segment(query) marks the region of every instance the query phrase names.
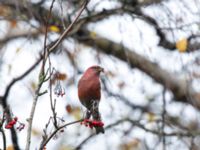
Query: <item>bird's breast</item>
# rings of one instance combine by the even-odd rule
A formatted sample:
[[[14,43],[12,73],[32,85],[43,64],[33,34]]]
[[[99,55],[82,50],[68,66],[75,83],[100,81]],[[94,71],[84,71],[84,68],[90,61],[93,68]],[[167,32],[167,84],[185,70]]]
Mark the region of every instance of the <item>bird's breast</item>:
[[[85,79],[81,78],[78,85],[78,95],[80,100],[82,104],[86,105],[90,105],[87,103],[91,103],[91,100],[100,100],[101,96],[101,91],[99,90],[101,90],[99,78],[89,78]]]

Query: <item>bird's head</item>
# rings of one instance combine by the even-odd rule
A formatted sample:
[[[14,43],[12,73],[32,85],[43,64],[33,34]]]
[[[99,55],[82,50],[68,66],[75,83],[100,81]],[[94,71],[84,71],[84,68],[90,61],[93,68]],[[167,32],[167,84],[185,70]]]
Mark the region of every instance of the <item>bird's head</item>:
[[[104,72],[104,68],[103,68],[99,66],[95,65],[96,66],[92,66],[87,69],[85,73],[90,74],[100,75],[101,72]]]

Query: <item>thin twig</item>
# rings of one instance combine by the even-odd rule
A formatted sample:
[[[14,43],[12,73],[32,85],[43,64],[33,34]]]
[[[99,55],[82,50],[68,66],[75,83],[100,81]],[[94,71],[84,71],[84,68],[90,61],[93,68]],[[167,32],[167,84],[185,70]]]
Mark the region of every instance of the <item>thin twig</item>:
[[[166,108],[166,98],[165,97],[166,89],[164,89],[162,94],[163,96],[163,105],[162,120],[162,134],[163,132],[162,136],[163,150],[166,150],[166,139],[164,134],[165,132],[165,122]]]
[[[0,131],[2,134],[3,146],[3,150],[6,150],[6,138],[5,133],[3,129],[0,130]]]
[[[41,56],[30,68],[21,75],[16,78],[13,79],[8,85],[4,94],[1,98],[3,108],[6,112],[8,116],[8,120],[11,120],[11,112],[8,106],[7,102],[7,98],[13,85],[17,82],[21,80],[28,75],[31,71],[35,69],[36,66],[40,63],[43,58],[47,58],[48,57]],[[74,25],[78,18],[81,14],[84,9],[89,1],[87,0],[81,8],[78,14],[75,19],[65,31],[52,47],[50,47],[48,51],[51,52],[59,45],[69,32],[72,28],[73,24]],[[16,132],[14,128],[12,128],[11,131],[11,136],[14,148],[16,149],[14,150],[20,150],[18,143],[18,140]]]
[[[50,76],[50,85],[49,83],[50,87],[49,86],[50,93],[49,91],[50,103],[51,109],[53,116],[53,123],[55,128],[58,128],[57,120],[56,105],[56,98],[53,103],[52,89],[52,84],[51,79],[53,71],[51,68],[52,68],[51,64],[51,60],[49,56],[49,60],[48,58],[49,62],[49,66]]]
[[[50,85],[49,90],[50,90],[49,94],[50,100],[51,109],[53,114],[53,123],[55,128],[57,128],[57,121],[55,109],[53,102],[52,93],[52,88],[51,77],[53,72],[52,69],[51,61],[50,56],[49,58],[50,53],[48,49],[46,49],[47,45],[46,46],[47,41],[48,25],[49,25],[48,21],[49,21],[51,17],[51,13],[53,8],[53,3],[54,5],[55,0],[53,0],[50,8],[50,12],[46,21],[46,30],[45,34],[44,47],[44,56],[46,55],[47,53],[48,58],[49,62],[48,60],[49,66],[49,70],[50,74],[49,77],[50,81]],[[43,69],[44,67],[46,62],[45,61],[45,56],[43,62]]]
[[[110,97],[114,97],[118,98],[116,100],[122,101],[123,103],[134,110],[135,110],[137,109],[143,111],[141,112],[146,112],[150,111],[150,107],[149,106],[145,106],[137,105],[131,102],[132,101],[122,95],[118,94],[119,93],[115,93],[107,86],[107,82],[106,79],[102,78],[102,81],[101,79],[103,86],[104,90],[104,92],[105,90]]]
[[[37,103],[39,95],[40,95],[40,90],[42,86],[45,81],[46,76],[44,72],[45,68],[46,59],[43,57],[43,60],[42,65],[39,76],[39,83],[37,88],[35,94],[33,102],[31,109],[30,116],[28,120],[28,126],[27,133],[26,146],[25,150],[29,150],[30,149],[31,139],[31,133],[33,121],[34,116]],[[50,19],[52,10],[53,9],[53,5],[55,1],[56,0],[52,0],[52,2],[50,8],[49,14],[47,18],[46,25],[46,30],[45,34],[44,45],[43,56],[45,56],[48,52],[46,50],[46,46],[48,30],[48,20]],[[49,57],[49,54],[48,55]],[[51,72],[50,73],[51,75]]]
[[[199,135],[200,135],[200,132],[175,132],[167,133],[165,132],[163,133],[159,131],[151,129],[146,128],[145,126],[138,121],[136,120],[132,120],[128,118],[123,119],[119,120],[112,124],[108,125],[105,129],[106,130],[110,129],[115,126],[125,122],[128,122],[137,127],[144,130],[144,131],[157,135],[162,135],[172,137],[170,136],[187,137],[193,137]],[[93,137],[97,134],[91,134],[91,135],[82,141],[75,149],[78,150]]]
[[[47,56],[49,56],[49,51],[45,48],[47,48],[47,42],[48,28],[49,23],[47,22],[50,20],[53,7],[55,0],[52,0],[51,7],[50,5],[50,10],[46,20],[46,25],[45,32],[44,43],[43,56]],[[42,69],[44,69],[42,70],[44,74],[45,62],[46,64],[46,58],[48,57],[44,58],[46,57],[43,57]]]
[[[2,98],[1,96],[2,101],[2,105],[5,113],[6,113],[7,117],[7,121],[8,121],[12,120],[11,111],[9,107],[8,108],[7,99],[11,89],[15,83],[21,80],[28,75],[31,71],[35,69],[36,67],[40,62],[42,58],[41,56],[30,68],[21,75],[15,78],[9,83],[3,96]],[[15,150],[20,150],[18,142],[18,139],[17,134],[15,128],[11,128],[11,136],[13,145]]]
[[[78,12],[78,13],[74,20],[73,21],[63,33],[55,43],[54,45],[49,48],[49,52],[53,51],[62,41],[68,34],[71,30],[73,26],[76,22],[82,13],[83,11],[86,7],[89,2],[89,0],[86,0]]]
[[[48,52],[45,52],[44,51],[43,63],[40,74],[40,79],[43,78],[44,78],[44,71],[45,63],[47,59],[48,58],[50,53],[58,46],[67,35],[72,28],[75,23],[78,19],[81,14],[87,5],[87,3],[90,1],[86,0],[81,8],[78,13],[74,20],[63,33],[59,38],[54,45],[52,45],[48,50],[47,48]],[[40,80],[39,83],[38,88],[37,88],[35,97],[32,105],[31,112],[29,119],[29,125],[27,135],[27,140],[26,149],[24,150],[29,150],[31,141],[31,135],[32,123],[33,119],[36,106],[39,95],[40,90],[42,86],[44,80]],[[46,51],[46,45],[45,43],[44,50],[45,51]],[[47,35],[47,31],[46,34],[45,38],[48,38],[46,37]],[[54,0],[53,2],[52,0],[52,5],[53,5]],[[51,6],[51,10],[52,8],[53,6]],[[50,14],[49,16],[51,16]],[[50,73],[51,75],[51,72]]]
[[[3,127],[4,124],[6,120],[5,115],[5,110],[3,113],[2,119],[0,121],[0,131],[2,134],[3,148],[3,150],[6,150],[6,146],[7,148],[6,143],[6,138],[5,133]]]
[[[56,136],[56,133],[67,126],[78,123],[83,121],[83,119],[77,121],[75,121],[68,123],[65,124],[55,129],[51,134],[50,136],[49,134],[49,137],[43,141],[42,142],[40,146],[39,150],[43,150],[43,149],[47,144],[54,136],[55,134]]]
[[[35,112],[35,110],[37,102],[39,96],[39,92],[42,86],[43,82],[44,81],[40,82],[40,84],[39,84],[37,89],[35,93],[37,93],[35,95],[31,109],[30,116],[28,120],[28,126],[27,133],[26,146],[25,150],[29,150],[30,149],[31,137],[32,124]]]
[[[94,134],[96,133],[92,134],[81,142],[75,149],[77,150],[81,149],[82,146],[86,143],[93,137],[97,134]],[[125,119],[121,119],[123,120],[116,121],[115,123],[111,124],[106,127],[105,126],[105,130],[107,130],[122,123],[128,121]]]

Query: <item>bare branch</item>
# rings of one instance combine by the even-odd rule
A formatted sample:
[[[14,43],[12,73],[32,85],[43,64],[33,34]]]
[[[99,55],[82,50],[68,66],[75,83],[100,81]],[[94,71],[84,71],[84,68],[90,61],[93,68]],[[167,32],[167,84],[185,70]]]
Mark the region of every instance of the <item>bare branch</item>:
[[[6,138],[5,133],[3,129],[0,129],[0,133],[2,133],[3,146],[3,150],[6,150]]]
[[[165,133],[165,132],[163,133],[156,130],[149,129],[147,128],[138,121],[133,120],[126,118],[124,119],[119,120],[114,123],[109,125],[106,128],[105,126],[105,130],[107,130],[111,129],[116,126],[122,123],[127,122],[131,123],[134,126],[142,129],[147,132],[157,135],[161,135],[164,134],[166,136],[170,136],[168,137],[175,136],[188,137],[192,137],[196,135],[200,135],[200,132],[177,132]],[[84,144],[85,144],[97,134],[91,134],[91,135],[82,141],[75,149],[80,150]]]
[[[17,82],[21,80],[29,74],[40,62],[42,57],[39,59],[37,60],[39,61],[37,61],[26,71],[21,75],[16,78],[13,79],[8,85],[4,94],[1,98],[2,103],[1,103],[5,112],[7,114],[8,120],[7,119],[8,123],[11,119],[12,120],[11,112],[9,107],[7,103],[8,96],[11,89],[13,85]],[[11,136],[12,140],[15,150],[20,150],[18,143],[18,140],[17,135],[15,129],[16,128],[11,128]]]
[[[100,37],[101,36],[92,37],[89,31],[85,29],[85,31],[81,32],[81,36],[79,39],[77,36],[77,40],[78,40],[84,44],[97,47],[97,49],[104,53],[114,56],[119,59],[129,63],[132,68],[137,68],[144,72],[151,77],[157,82],[161,84],[173,93],[174,96],[177,101],[186,102],[191,104],[199,109],[200,109],[200,93],[195,92],[186,80],[180,79],[171,73],[165,70],[159,66],[157,64],[150,61],[144,57],[129,49],[123,46],[108,39]],[[88,37],[86,38],[80,38],[82,37]]]
[[[51,139],[55,136],[57,132],[66,127],[70,125],[78,123],[83,121],[83,119],[75,121],[68,123],[67,123],[57,128],[50,134],[48,138],[44,139],[41,143],[39,150],[43,150],[44,148]]]
[[[73,26],[80,16],[83,11],[87,5],[89,1],[87,0],[86,0],[80,9],[77,15],[74,20],[63,33],[55,43],[46,50],[46,45],[47,31],[46,29],[46,33],[44,45],[44,53],[43,62],[40,74],[39,84],[36,90],[35,95],[32,106],[30,114],[28,127],[27,134],[27,138],[26,140],[27,142],[25,150],[29,150],[31,141],[31,136],[32,124],[34,116],[35,110],[39,95],[40,91],[40,90],[42,86],[45,81],[46,75],[44,74],[44,70],[47,58],[48,58],[50,53],[54,50],[56,49],[56,48],[68,34],[70,30],[71,30]],[[52,10],[54,0],[53,2],[52,0],[52,4],[50,9]],[[47,15],[50,17],[52,15]],[[51,14],[51,10],[50,13]],[[51,75],[51,72],[50,73]]]

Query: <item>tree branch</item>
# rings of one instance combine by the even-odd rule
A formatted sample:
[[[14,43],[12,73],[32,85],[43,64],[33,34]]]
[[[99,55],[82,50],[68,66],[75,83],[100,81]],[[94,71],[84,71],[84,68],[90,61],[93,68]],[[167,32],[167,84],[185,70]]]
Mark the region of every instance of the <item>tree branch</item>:
[[[78,123],[83,121],[83,119],[75,121],[68,123],[67,123],[57,128],[50,134],[48,138],[44,139],[41,143],[39,150],[43,150],[44,148],[47,144],[54,136],[54,134],[55,136],[57,132],[66,127],[70,125]]]
[[[97,48],[99,51],[113,56],[117,58],[130,64],[131,67],[134,68],[136,67],[154,79],[154,80],[162,85],[173,93],[174,97],[177,101],[186,102],[191,104],[199,109],[200,109],[200,93],[195,92],[195,90],[191,87],[187,81],[180,79],[178,77],[171,73],[165,70],[159,66],[157,64],[150,61],[146,58],[127,48],[120,44],[114,42],[108,39],[98,36],[93,37],[88,30],[85,29],[84,31],[80,32],[80,38],[77,37],[78,41],[93,47],[93,46]]]
[[[164,135],[169,137],[173,136],[188,137],[192,137],[198,135],[200,135],[200,132],[173,132],[169,133],[163,132],[163,133],[156,130],[151,129],[147,128],[136,120],[132,120],[128,118],[123,119],[119,120],[114,123],[109,125],[106,128],[105,126],[105,130],[108,130],[122,123],[127,122],[131,123],[134,126],[140,128],[147,132],[157,135],[161,135],[164,134]],[[85,143],[86,143],[96,135],[97,134],[91,134],[90,136],[85,139],[74,149],[79,150],[80,150]]]
[[[11,111],[7,103],[8,96],[10,92],[11,89],[15,83],[21,80],[29,74],[40,62],[42,57],[37,61],[26,71],[21,75],[16,78],[15,78],[9,83],[3,96],[4,97],[1,97],[2,102],[2,106],[8,118],[7,119],[8,123],[11,119],[12,121]],[[13,144],[15,150],[20,150],[18,143],[18,140],[16,131],[14,127],[12,128],[11,129],[11,136]]]
[[[61,35],[58,39],[53,45],[48,48],[46,53],[46,43],[47,29],[46,32],[44,47],[44,54],[42,68],[40,74],[41,77],[42,75],[42,80],[39,81],[39,84],[37,89],[35,93],[34,101],[33,102],[29,119],[29,124],[27,132],[27,138],[26,150],[29,150],[31,141],[31,134],[32,126],[35,110],[39,95],[40,90],[42,86],[45,81],[44,79],[45,79],[44,69],[45,67],[46,61],[50,53],[56,49],[56,48],[68,34],[70,30],[71,30],[73,26],[80,16],[83,11],[87,5],[89,1],[87,0],[85,0],[82,6],[78,12],[78,13],[73,21],[68,27]],[[52,3],[51,9],[52,9],[54,0]],[[50,16],[49,14],[48,16]],[[51,14],[51,11],[50,12]],[[50,73],[51,75],[51,72]]]

